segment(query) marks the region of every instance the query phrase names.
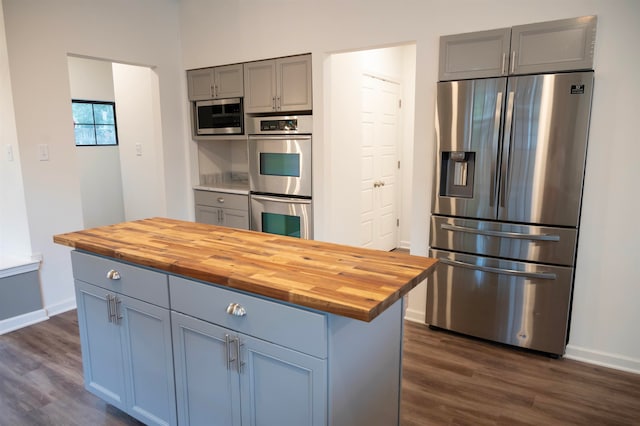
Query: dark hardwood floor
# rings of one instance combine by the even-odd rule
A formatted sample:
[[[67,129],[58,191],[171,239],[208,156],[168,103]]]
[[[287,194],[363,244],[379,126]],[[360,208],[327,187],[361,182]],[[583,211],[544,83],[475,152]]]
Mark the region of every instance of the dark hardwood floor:
[[[445,425],[640,425],[640,376],[564,359],[554,359],[429,329],[419,324],[406,323],[405,338],[402,413],[402,426]],[[137,421],[108,405],[84,390],[76,314],[74,310],[38,324],[0,336],[0,426],[42,425],[139,425]]]

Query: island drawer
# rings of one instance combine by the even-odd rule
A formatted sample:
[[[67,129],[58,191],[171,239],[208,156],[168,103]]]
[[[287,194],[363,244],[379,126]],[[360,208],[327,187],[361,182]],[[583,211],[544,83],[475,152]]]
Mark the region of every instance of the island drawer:
[[[169,299],[167,275],[162,273],[131,265],[111,259],[88,254],[76,251],[71,251],[73,274],[75,279],[101,287],[107,290],[115,292],[169,309]]]
[[[327,315],[309,311],[244,293],[219,287],[218,286],[174,276],[169,276],[169,287],[171,302],[171,309],[244,334],[268,341],[320,358],[327,358]],[[229,305],[236,303],[246,311],[242,317],[227,313]]]
[[[194,198],[195,204],[241,210],[247,211],[249,203],[247,195],[233,194],[221,192],[194,190]]]

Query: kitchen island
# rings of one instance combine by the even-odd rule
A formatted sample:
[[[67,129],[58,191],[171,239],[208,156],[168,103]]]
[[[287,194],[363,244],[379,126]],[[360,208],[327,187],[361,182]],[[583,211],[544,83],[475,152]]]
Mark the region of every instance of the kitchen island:
[[[152,218],[53,236],[55,242],[74,248],[72,258],[81,338],[85,388],[147,424],[179,424],[380,425],[399,424],[403,307],[403,296],[430,275],[436,263],[435,259],[372,250],[162,218]]]

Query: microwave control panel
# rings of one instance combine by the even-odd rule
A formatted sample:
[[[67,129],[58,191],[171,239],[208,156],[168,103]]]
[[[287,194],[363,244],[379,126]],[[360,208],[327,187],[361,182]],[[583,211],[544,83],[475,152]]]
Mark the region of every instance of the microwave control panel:
[[[298,129],[298,119],[278,119],[276,120],[260,120],[260,131],[294,131]]]

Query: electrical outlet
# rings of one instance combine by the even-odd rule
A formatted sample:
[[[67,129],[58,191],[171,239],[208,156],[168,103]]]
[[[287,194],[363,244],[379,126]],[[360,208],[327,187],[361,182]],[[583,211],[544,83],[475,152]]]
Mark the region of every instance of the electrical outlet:
[[[140,143],[136,143],[135,145],[136,155],[138,156],[142,156],[142,144]]]

